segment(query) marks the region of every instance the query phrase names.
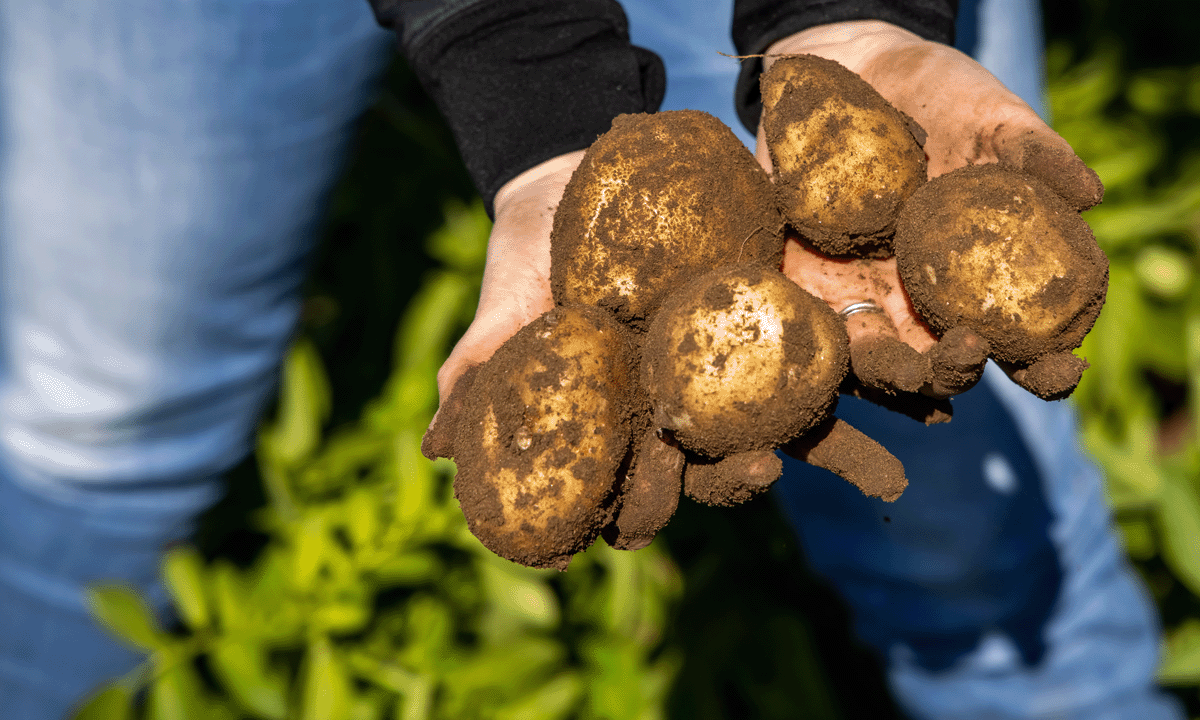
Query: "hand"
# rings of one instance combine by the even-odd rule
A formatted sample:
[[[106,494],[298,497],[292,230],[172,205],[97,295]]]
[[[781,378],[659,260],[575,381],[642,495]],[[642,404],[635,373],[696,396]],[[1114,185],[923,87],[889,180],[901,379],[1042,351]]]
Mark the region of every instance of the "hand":
[[[815,27],[779,40],[766,50],[765,68],[774,62],[772,55],[808,53],[835,60],[861,76],[892,104],[916,120],[928,134],[925,145],[930,179],[968,164],[999,162],[1030,172],[1061,194],[1079,210],[1097,204],[1103,191],[1097,177],[1074,154],[1069,144],[1055,133],[1028,106],[974,60],[949,46],[923,40],[917,35],[881,21],[852,21]],[[921,354],[932,349],[938,340],[913,309],[901,285],[894,258],[879,260],[843,260],[823,255],[793,238],[787,243],[783,272],[838,311],[858,301],[871,300],[883,309],[883,313],[857,313],[848,324],[853,349],[889,338],[897,338]],[[771,163],[761,126],[756,154],[761,164],[770,172]],[[947,388],[926,388],[926,393],[945,396]]]
[[[495,199],[495,220],[489,239],[480,297],[474,319],[439,371],[437,378],[440,398],[444,404],[455,383],[465,370],[487,360],[503,343],[520,329],[553,307],[550,279],[550,238],[554,213],[569,179],[582,159],[584,151],[580,150],[552,158],[526,171],[502,186]]]

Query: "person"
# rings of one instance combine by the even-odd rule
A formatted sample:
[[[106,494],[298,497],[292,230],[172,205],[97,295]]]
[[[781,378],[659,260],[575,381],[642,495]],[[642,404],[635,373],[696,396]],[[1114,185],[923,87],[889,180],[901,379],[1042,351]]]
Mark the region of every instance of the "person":
[[[221,474],[244,456],[298,317],[303,270],[321,210],[356,120],[368,104],[392,40],[374,21],[396,30],[402,49],[453,127],[468,168],[495,218],[479,312],[438,378],[444,396],[467,363],[478,361],[546,307],[550,210],[585,147],[618,112],[656,111],[665,92],[661,60],[629,42],[625,15],[614,0],[376,0],[374,20],[362,0],[75,4],[3,0],[0,30],[0,348],[0,703],[14,720],[60,717],[91,687],[131,667],[137,658],[96,627],[87,614],[81,589],[94,581],[121,579],[145,590],[160,607],[166,602],[156,575],[161,549],[191,533],[197,516],[219,496]],[[734,11],[738,52],[815,50],[852,66],[927,128],[935,173],[966,161],[977,137],[989,136],[989,159],[1013,160],[1020,129],[1066,153],[1065,143],[978,65],[948,49],[954,8],[949,0],[861,0],[830,3],[739,0]],[[1068,646],[1087,624],[1106,626],[1135,653],[1131,681],[1114,685],[1149,717],[1168,717],[1148,686],[1154,634],[1147,606],[1134,592],[1135,622],[1104,625],[1109,617],[1072,616],[1057,631]],[[1093,588],[1072,566],[1105,575],[1121,572],[1095,546],[1112,540],[1092,515],[1054,526],[1054,536],[1089,538],[1070,559],[1061,587]],[[940,695],[924,710],[921,695],[946,676],[925,666],[920,643],[907,643],[916,658],[897,658],[892,679],[914,713],[946,718],[959,711]],[[976,717],[1011,715],[1011,692],[988,696],[985,663],[951,679],[985,698]],[[1084,683],[1091,708],[1113,697],[1107,683]],[[861,287],[837,287],[831,303],[868,298]],[[921,325],[899,311],[896,332],[916,339]],[[1094,471],[1066,478],[1095,495]],[[822,271],[792,248],[790,256],[819,279]],[[1058,708],[1070,713],[1086,704],[1074,698]],[[1039,457],[1048,479],[1061,466]],[[1004,677],[1029,672],[1019,661]],[[691,9],[681,17],[717,17]],[[754,106],[743,91],[743,113]]]

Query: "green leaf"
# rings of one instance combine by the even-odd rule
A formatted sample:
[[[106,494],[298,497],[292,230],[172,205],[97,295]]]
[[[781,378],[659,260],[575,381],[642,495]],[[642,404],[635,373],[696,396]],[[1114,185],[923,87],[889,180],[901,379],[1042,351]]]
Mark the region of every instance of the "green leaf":
[[[523,567],[489,554],[480,560],[480,572],[492,610],[505,616],[505,625],[518,628],[522,626],[549,629],[557,626],[561,618],[557,597],[545,582],[544,574]]]
[[[1146,560],[1154,556],[1157,551],[1156,544],[1150,524],[1144,517],[1120,519],[1117,524],[1124,542],[1125,549],[1130,557],[1136,560]]]
[[[469,208],[457,200],[450,200],[444,206],[443,211],[445,219],[443,226],[429,237],[425,248],[429,255],[445,264],[464,272],[475,273],[483,267],[492,224],[478,198]]]
[[[133,708],[132,701],[133,696],[128,688],[119,682],[105,686],[88,699],[73,717],[73,720],[131,720]]]
[[[331,390],[315,345],[309,339],[301,338],[294,345],[285,360],[279,402],[279,411],[275,422],[263,435],[272,456],[287,464],[293,465],[309,457],[320,444],[322,427],[332,406]]]
[[[1200,684],[1200,620],[1192,619],[1183,623],[1179,628],[1169,635],[1165,644],[1164,658],[1158,673],[1158,679],[1162,684],[1181,685]]]
[[[166,660],[166,667],[160,669],[149,689],[148,704],[148,720],[193,720],[206,717],[206,696],[200,680],[190,662],[181,662],[174,658]]]
[[[198,551],[192,546],[181,546],[169,550],[163,561],[163,577],[182,619],[190,629],[195,630],[207,627],[211,621],[205,592],[203,560]]]
[[[315,513],[306,517],[295,527],[293,532],[292,577],[295,587],[302,589],[310,589],[315,583],[318,575],[325,562],[331,540],[328,535],[323,515]]]
[[[1147,290],[1161,298],[1170,300],[1179,299],[1185,296],[1192,282],[1194,261],[1190,255],[1176,248],[1157,244],[1149,244],[1140,250],[1135,267],[1139,279]]]
[[[1126,90],[1126,97],[1133,108],[1146,115],[1162,115],[1172,112],[1182,105],[1184,91],[1186,87],[1186,77],[1182,68],[1166,67],[1144,71],[1130,78]]]
[[[211,666],[222,685],[241,706],[258,716],[272,720],[285,720],[287,713],[287,682],[283,674],[269,671],[265,648],[249,640],[226,636],[219,639],[209,650]]]
[[[390,586],[418,585],[426,583],[436,578],[442,569],[442,563],[435,553],[427,551],[420,551],[394,555],[389,554],[384,561],[372,573],[383,583]]]
[[[460,308],[469,298],[472,287],[462,275],[456,273],[438,272],[429,276],[407,307],[397,335],[395,360],[397,368],[408,369],[440,361],[453,335],[458,329]]]
[[[1200,498],[1188,477],[1172,474],[1167,477],[1161,489],[1161,501],[1159,505],[1159,535],[1162,540],[1163,557],[1176,576],[1195,596],[1200,597]]]
[[[301,704],[301,720],[347,720],[352,706],[352,687],[347,673],[328,638],[319,634],[310,639],[305,659],[305,669],[303,674]]]
[[[420,454],[420,436],[412,428],[396,432],[393,448],[394,464],[391,469],[393,475],[395,495],[392,509],[393,519],[389,538],[395,548],[423,528],[438,511],[434,506],[434,490],[435,480],[432,464]]]
[[[211,577],[217,613],[222,629],[227,633],[240,631],[253,627],[254,621],[249,614],[253,604],[250,600],[248,591],[240,575],[240,571],[230,562],[218,559],[214,564]]]
[[[373,547],[379,530],[380,498],[377,491],[369,487],[357,486],[346,493],[343,501],[347,533],[356,551]]]
[[[584,685],[578,673],[569,671],[561,673],[553,678],[544,685],[516,702],[502,709],[496,716],[496,720],[560,720],[571,716],[583,696]]]
[[[88,599],[92,612],[106,628],[128,643],[142,650],[152,650],[162,648],[168,644],[168,640],[162,632],[148,605],[132,588],[122,585],[100,585],[88,589]]]

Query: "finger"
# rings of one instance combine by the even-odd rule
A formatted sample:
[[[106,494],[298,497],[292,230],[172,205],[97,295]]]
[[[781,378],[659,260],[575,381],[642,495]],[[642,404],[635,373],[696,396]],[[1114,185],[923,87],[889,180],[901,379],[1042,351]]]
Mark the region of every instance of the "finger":
[[[439,458],[452,458],[456,457],[455,446],[458,424],[466,398],[470,396],[475,377],[482,365],[476,364],[464,369],[453,384],[452,389],[440,406],[422,440],[421,451],[424,456],[431,460]]]
[[[927,425],[946,423],[952,421],[953,407],[947,398],[936,398],[919,393],[892,394],[866,387],[860,383],[849,383],[840,388],[842,393],[863,399]]]
[[[1100,203],[1103,196],[1103,186],[1099,176],[1078,157],[1068,143],[1044,124],[1040,127],[1022,129],[1018,127],[997,128],[994,141],[996,157],[1000,163],[1017,168],[1042,181],[1070,204],[1076,211],[1083,211]]]
[[[927,357],[899,339],[895,325],[881,309],[857,312],[847,318],[846,322],[850,345],[851,367],[856,377],[866,386],[889,393],[901,392],[914,393],[922,389],[930,378],[930,361]]]
[[[769,151],[769,147],[766,138],[764,126],[760,123],[757,130],[756,139],[755,154],[756,158],[760,164],[770,176],[773,172],[773,163]]]
[[[857,487],[868,497],[877,497],[889,502],[896,500],[908,485],[901,462],[878,443],[835,416],[818,428],[784,447],[783,451],[792,457],[833,472]]]
[[[990,350],[989,343],[969,328],[958,326],[948,331],[935,346],[928,351],[931,368],[930,384],[921,391],[930,397],[945,398],[964,392],[974,386],[982,376]]]
[[[683,451],[673,444],[660,437],[656,429],[650,429],[641,438],[634,449],[634,454],[621,491],[621,503],[615,520],[602,531],[602,536],[611,547],[622,550],[637,550],[649,545],[658,532],[664,528],[676,511],[681,493],[685,459]]]
[[[782,461],[771,451],[764,450],[738,453],[716,461],[697,461],[688,463],[684,472],[683,491],[692,500],[712,506],[727,507],[743,503],[767,490],[782,473]]]
[[[1015,383],[1044,400],[1059,400],[1068,397],[1078,384],[1084,371],[1091,365],[1084,359],[1079,358],[1068,352],[1045,355],[1027,367],[1017,368],[1010,365],[1003,367]]]

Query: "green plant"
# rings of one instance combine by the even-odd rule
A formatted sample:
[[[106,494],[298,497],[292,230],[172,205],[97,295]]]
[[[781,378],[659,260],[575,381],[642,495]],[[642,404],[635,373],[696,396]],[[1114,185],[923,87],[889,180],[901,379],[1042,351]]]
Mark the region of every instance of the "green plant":
[[[1200,65],[1126,71],[1118,44],[1107,42],[1080,62],[1073,62],[1068,45],[1054,45],[1048,55],[1051,107],[1056,129],[1099,174],[1107,189],[1103,204],[1085,214],[1111,263],[1107,305],[1080,352],[1093,365],[1073,397],[1079,408],[1084,442],[1106,471],[1108,495],[1127,548],[1158,600],[1167,630],[1160,681],[1183,688],[1200,686],[1200,428],[1193,414],[1200,396],[1200,297],[1195,279],[1200,263],[1200,147],[1180,142],[1171,128],[1200,120]]]
[[[649,720],[658,717],[679,660],[661,640],[679,580],[674,564],[656,548],[625,554],[600,545],[579,556],[567,574],[523,568],[496,557],[470,535],[450,491],[451,463],[430,463],[420,456],[419,442],[438,399],[433,377],[450,343],[473,309],[489,224],[480,204],[470,208],[447,205],[445,226],[430,238],[428,252],[443,265],[428,275],[407,310],[396,338],[393,372],[380,397],[368,405],[359,421],[330,434],[324,427],[333,401],[315,346],[301,338],[286,359],[276,417],[260,430],[257,457],[269,502],[256,519],[270,541],[248,569],[219,558],[209,562],[192,546],[169,551],[162,571],[181,625],[170,633],[159,627],[142,599],[128,589],[114,585],[91,590],[94,613],[117,636],[148,654],[145,662],[129,676],[96,692],[76,718],[370,720],[603,718]]]

